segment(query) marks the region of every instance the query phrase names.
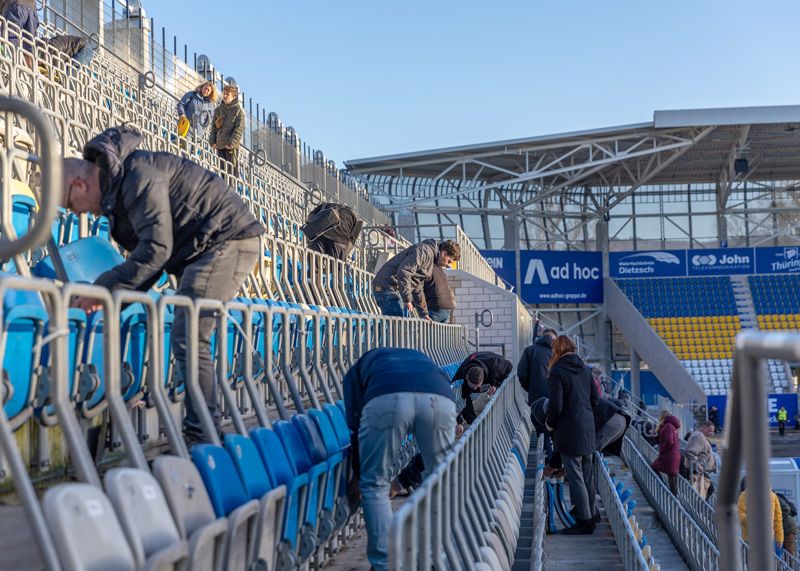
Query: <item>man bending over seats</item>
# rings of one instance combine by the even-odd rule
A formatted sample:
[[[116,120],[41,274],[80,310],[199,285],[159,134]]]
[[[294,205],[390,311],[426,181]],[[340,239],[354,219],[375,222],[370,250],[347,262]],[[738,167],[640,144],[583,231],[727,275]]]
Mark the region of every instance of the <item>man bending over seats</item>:
[[[128,127],[110,128],[89,141],[84,148],[83,159],[64,159],[64,182],[62,204],[73,212],[107,216],[112,238],[129,252],[126,261],[100,275],[94,283],[110,290],[124,289],[144,291],[152,287],[165,271],[178,277],[177,295],[226,301],[236,294],[255,265],[259,255],[259,237],[264,231],[237,194],[217,175],[188,160],[166,153],[137,150],[142,138],[138,132]],[[215,375],[210,352],[210,340],[214,325],[213,315],[203,315],[199,322],[199,380],[205,400],[218,428],[219,412]],[[172,336],[172,348],[176,361],[175,380],[177,385],[184,380],[186,345],[184,311],[176,310]],[[186,391],[186,414],[184,432],[189,443],[206,440],[201,425],[188,391]],[[97,300],[75,297],[72,305],[90,312],[101,308]]]
[[[376,274],[373,280],[374,299],[384,315],[402,317],[404,313],[413,311],[415,304],[419,309],[420,317],[429,319],[424,290],[425,281],[431,279],[434,265],[448,267],[452,262],[460,260],[461,254],[460,247],[456,242],[449,240],[441,242],[430,239],[403,250],[387,261]]]
[[[464,401],[464,409],[457,415],[456,435],[460,436],[468,426],[474,422],[493,397],[497,389],[511,372],[513,368],[513,364],[502,356],[492,352],[480,351],[469,355],[462,363],[453,377],[453,381],[464,380],[461,389],[461,396]],[[424,459],[418,454],[403,468],[391,484],[391,497],[413,491],[422,484],[422,474],[425,467]]]
[[[370,351],[360,358],[346,374],[343,383],[347,422],[351,432],[351,453],[353,474],[348,490],[351,497],[358,495],[359,485],[368,536],[367,556],[375,571],[385,571],[388,566],[388,536],[392,513],[389,492],[392,465],[406,435],[413,434],[426,466],[426,475],[443,460],[454,438],[456,413],[452,390],[448,378],[432,360],[421,352],[409,349],[379,348]]]

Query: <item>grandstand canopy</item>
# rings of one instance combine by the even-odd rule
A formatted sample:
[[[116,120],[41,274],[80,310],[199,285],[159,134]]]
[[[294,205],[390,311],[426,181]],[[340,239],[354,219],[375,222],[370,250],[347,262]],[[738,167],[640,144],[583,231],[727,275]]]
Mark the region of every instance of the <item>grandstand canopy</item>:
[[[716,195],[717,208],[706,214],[727,215],[730,195],[748,181],[776,183],[783,191],[795,189],[791,182],[800,179],[800,106],[784,106],[655,111],[652,121],[620,126],[352,160],[345,163],[349,170],[367,180],[373,197],[391,211],[419,214],[461,215],[465,213],[521,217],[525,219],[570,216],[566,206],[579,206],[580,215],[593,217],[614,216],[633,195],[682,193],[688,184]],[[463,198],[456,203],[447,201],[454,198]],[[492,247],[491,238],[484,245]]]
[[[800,105],[793,106],[656,111],[651,122],[414,152],[346,161],[346,166],[355,173],[395,176],[462,178],[492,182],[501,177],[529,174],[542,178],[555,177],[568,165],[586,167],[627,163],[638,164],[640,158],[668,150],[683,150],[679,157],[652,174],[650,183],[717,181],[731,154],[744,154],[752,167],[779,178],[800,178]],[[598,169],[582,178],[584,184],[604,185],[603,169]],[[562,159],[555,164],[542,158]]]

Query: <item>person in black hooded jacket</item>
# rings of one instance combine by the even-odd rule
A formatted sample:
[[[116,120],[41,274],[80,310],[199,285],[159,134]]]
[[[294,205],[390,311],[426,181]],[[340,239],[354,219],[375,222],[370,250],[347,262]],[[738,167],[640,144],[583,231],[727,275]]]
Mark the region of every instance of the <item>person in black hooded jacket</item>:
[[[62,205],[74,212],[107,216],[112,238],[130,253],[126,261],[100,275],[94,283],[110,290],[127,289],[143,291],[149,289],[165,271],[178,277],[177,295],[226,301],[235,295],[257,262],[260,250],[259,237],[265,231],[236,193],[217,175],[188,160],[166,153],[137,150],[143,136],[129,126],[107,129],[86,144],[82,159],[68,158],[64,160]],[[203,394],[215,423],[220,423],[215,378],[210,352],[210,339],[215,317],[203,315],[199,325],[199,380]],[[172,334],[172,348],[176,360],[175,385],[183,381],[186,349],[184,311],[176,311]],[[188,391],[184,428],[188,441],[203,440],[203,431]],[[72,305],[90,312],[101,308],[97,300],[76,296]]]
[[[555,450],[560,453],[569,484],[570,498],[577,513],[577,525],[563,532],[569,534],[591,534],[595,529],[588,490],[593,490],[592,456],[595,450],[595,424],[593,410],[598,404],[599,392],[589,369],[578,355],[574,344],[567,336],[561,335],[554,341],[548,381],[548,406],[546,418],[547,427],[554,431]]]
[[[547,380],[549,372],[549,362],[552,356],[552,344],[558,334],[552,329],[545,329],[540,337],[531,345],[525,348],[517,366],[517,374],[520,384],[528,393],[528,404],[532,405],[537,400],[548,395],[548,389]],[[546,461],[548,463],[553,451],[550,435],[543,424],[539,423],[532,413],[531,418],[538,437],[542,435]]]
[[[459,416],[459,424],[470,424],[476,419],[496,390],[511,372],[513,368],[513,364],[502,356],[492,352],[484,351],[478,351],[468,356],[459,367],[453,377],[453,381],[464,380],[461,390],[465,405]]]

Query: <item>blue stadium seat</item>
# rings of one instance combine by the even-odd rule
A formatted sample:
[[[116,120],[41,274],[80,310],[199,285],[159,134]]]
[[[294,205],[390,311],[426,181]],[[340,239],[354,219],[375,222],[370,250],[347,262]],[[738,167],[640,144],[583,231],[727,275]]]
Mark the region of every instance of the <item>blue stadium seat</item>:
[[[250,499],[246,491],[231,457],[226,448],[209,444],[200,444],[192,447],[190,452],[192,460],[200,474],[217,517],[227,517],[229,525],[228,530],[228,546],[226,550],[226,568],[238,569],[245,568],[249,565],[258,527],[260,508],[258,501]]]
[[[124,262],[124,258],[110,242],[98,236],[93,236],[69,243],[59,248],[59,252],[69,281],[73,283],[93,283],[104,272]],[[36,276],[49,279],[56,279],[56,273],[51,258],[47,257],[33,267],[32,273]]]
[[[296,472],[278,435],[268,428],[257,428],[249,432],[273,484],[286,486],[286,502],[282,526],[280,532],[281,547],[279,548],[283,557],[289,557],[298,562],[307,560],[316,550],[316,536],[307,529],[301,534],[308,497],[309,474]]]
[[[304,527],[302,533],[306,537],[315,545],[319,545],[317,538],[318,519],[321,508],[327,472],[327,465],[325,460],[315,462],[294,422],[283,420],[275,423],[273,429],[280,439],[295,475],[308,474],[308,487],[303,518]],[[316,453],[319,457],[319,450],[315,449]]]
[[[40,344],[48,319],[43,303],[38,293],[23,291],[11,290],[6,292],[3,301],[3,328],[0,334],[0,349],[3,353],[2,366],[2,392],[4,396],[4,410],[14,429],[19,426],[32,414],[37,385],[37,368],[40,364],[41,354]]]

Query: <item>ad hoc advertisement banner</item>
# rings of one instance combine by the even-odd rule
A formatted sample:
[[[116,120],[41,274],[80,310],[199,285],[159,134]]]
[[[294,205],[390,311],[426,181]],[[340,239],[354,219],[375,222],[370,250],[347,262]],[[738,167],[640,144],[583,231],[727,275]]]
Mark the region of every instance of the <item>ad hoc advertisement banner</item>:
[[[603,286],[602,255],[596,252],[560,251],[520,251],[521,279],[521,297],[525,302],[533,304],[581,303],[603,303]],[[517,271],[515,261],[515,252],[499,250],[483,250],[482,254],[489,264],[503,280],[515,286],[517,279]]]
[[[800,246],[756,248],[719,248],[711,249],[613,252],[609,253],[609,275],[613,278],[644,278],[712,276],[800,273]],[[516,286],[518,270],[521,278],[521,297],[525,302],[534,304],[577,303],[603,303],[603,280],[602,256],[601,252],[565,251],[520,251],[519,271],[513,250],[483,250],[482,254],[500,277],[510,285]]]

